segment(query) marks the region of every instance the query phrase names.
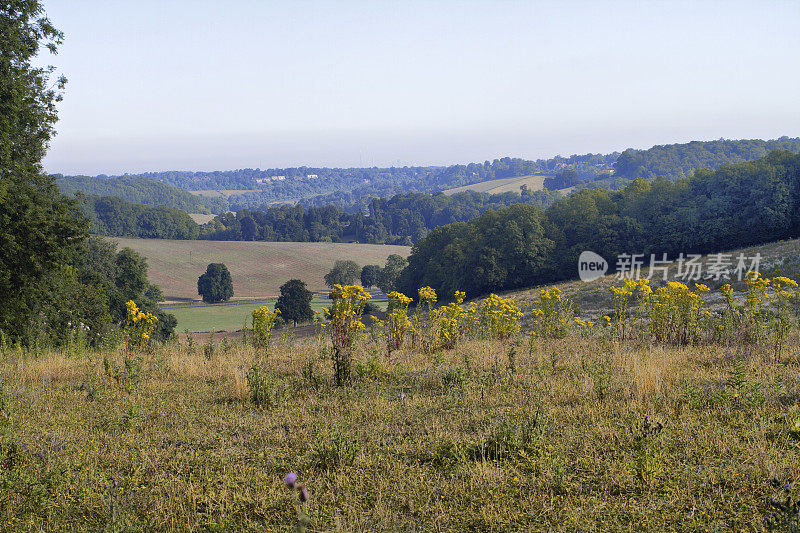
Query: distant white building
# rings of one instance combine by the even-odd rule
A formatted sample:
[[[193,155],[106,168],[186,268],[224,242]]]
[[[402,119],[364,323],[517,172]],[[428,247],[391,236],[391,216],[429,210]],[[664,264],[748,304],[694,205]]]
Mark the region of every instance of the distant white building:
[[[317,179],[318,177],[318,175],[314,174],[313,174],[306,175],[306,178],[309,179]]]

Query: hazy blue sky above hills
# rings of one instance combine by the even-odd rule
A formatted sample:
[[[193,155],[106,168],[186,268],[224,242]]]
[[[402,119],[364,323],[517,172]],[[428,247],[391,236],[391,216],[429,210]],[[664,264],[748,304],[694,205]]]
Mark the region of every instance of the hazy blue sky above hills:
[[[800,133],[800,1],[650,2],[373,1],[354,2],[155,0],[43,0],[48,16],[67,36],[58,56],[49,59],[70,79],[46,167],[51,172],[96,174],[176,169],[207,170],[251,167],[449,164],[511,156],[537,158],[715,138],[769,138]]]

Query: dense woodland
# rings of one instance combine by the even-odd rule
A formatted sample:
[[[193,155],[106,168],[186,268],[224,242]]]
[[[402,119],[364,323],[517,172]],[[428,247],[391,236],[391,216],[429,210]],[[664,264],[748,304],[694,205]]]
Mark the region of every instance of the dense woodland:
[[[200,228],[185,211],[171,207],[146,205],[139,203],[130,203],[116,196],[86,196],[81,195],[78,200],[90,222],[90,230],[94,233],[107,236],[170,239],[195,239],[199,237]]]
[[[134,204],[110,197],[88,196],[84,205],[93,231],[104,235],[156,238],[226,240],[317,241],[411,244],[426,236],[434,228],[448,224],[473,220],[487,211],[519,203],[547,209],[562,194],[549,190],[491,195],[467,191],[454,195],[414,193],[400,194],[387,198],[364,199],[358,209],[346,209],[334,204],[306,207],[300,204],[272,206],[265,204],[222,214],[203,226],[198,226],[184,212],[177,209]],[[654,169],[666,161],[689,168],[688,159],[717,164],[703,155],[717,154],[716,162],[729,158],[745,158],[774,145],[790,147],[797,151],[800,146],[795,140],[783,138],[776,141],[719,141],[657,147],[635,155]],[[596,180],[590,182],[572,167],[564,166],[544,183],[552,188],[589,189],[600,195],[605,190],[620,190],[631,186],[632,179],[606,173],[598,175]],[[487,172],[515,174],[531,171],[521,160],[508,160],[508,166],[486,165]],[[698,170],[691,183],[708,175],[706,170]],[[674,171],[659,179],[668,181],[682,171]],[[462,174],[473,169],[472,164],[461,168]]]
[[[133,176],[108,177],[104,176],[70,176],[56,175],[56,182],[63,193],[69,195],[80,193],[91,196],[116,196],[128,202],[156,206],[170,207],[182,210],[188,213],[221,213],[227,211],[229,203],[223,198],[210,198],[198,196],[180,188],[147,177]]]
[[[545,207],[561,195],[557,192],[541,191],[491,195],[469,191],[453,195],[413,193],[393,196],[387,199],[380,198],[372,199],[364,209],[354,213],[348,213],[333,205],[305,209],[302,205],[271,207],[258,211],[243,210],[218,216],[213,221],[201,226],[200,238],[216,240],[320,241],[347,242],[351,241],[380,244],[410,244],[423,237],[433,228],[450,223],[470,220],[489,210],[520,203]]]
[[[624,189],[616,192],[600,189],[579,191],[555,202],[545,210],[536,206],[516,205],[486,213],[469,222],[446,225],[435,229],[413,246],[408,267],[401,276],[400,286],[408,294],[414,294],[417,287],[428,285],[445,294],[464,289],[471,296],[571,278],[577,276],[577,258],[583,250],[592,250],[607,259],[613,269],[618,253],[666,254],[674,258],[680,253],[710,253],[800,236],[800,155],[784,152],[775,152],[760,160],[696,172],[692,178],[671,181],[662,177],[651,182],[638,178]]]
[[[566,166],[574,167],[585,177],[594,178],[610,171],[618,153],[605,155],[597,154],[575,155],[566,158],[558,156],[547,160],[534,161],[507,157],[481,163],[443,167],[337,168],[319,168],[303,167],[279,169],[243,169],[231,171],[203,172],[184,172],[180,171],[149,173],[141,175],[189,190],[222,189],[228,190],[261,189],[257,192],[234,195],[229,198],[232,209],[253,209],[268,203],[279,202],[300,203],[307,207],[331,204],[360,207],[375,197],[385,197],[413,192],[435,192],[445,189],[495,179],[524,176],[539,173],[554,173]],[[286,179],[259,183],[255,180],[269,179],[274,176],[282,176]]]
[[[658,145],[646,150],[627,149],[619,155],[614,165],[615,176],[625,178],[634,179],[638,177],[653,178],[660,176],[673,180],[689,176],[695,169],[716,169],[726,164],[740,163],[761,158],[776,150],[787,150],[793,153],[800,153],[800,138],[790,138],[785,136],[775,140],[721,140],[704,142],[698,141],[682,144]]]

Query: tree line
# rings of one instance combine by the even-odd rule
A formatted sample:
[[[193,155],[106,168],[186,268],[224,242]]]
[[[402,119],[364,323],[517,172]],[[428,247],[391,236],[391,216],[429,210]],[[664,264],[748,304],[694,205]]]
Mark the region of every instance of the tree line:
[[[684,144],[658,145],[646,150],[629,149],[622,152],[613,164],[615,176],[632,179],[639,177],[650,179],[660,176],[673,180],[688,176],[697,169],[716,169],[724,165],[744,162],[759,159],[776,150],[786,150],[795,153],[800,153],[800,138],[790,138],[785,136],[774,140],[738,140],[694,141]]]
[[[130,203],[138,203],[153,206],[161,206],[170,207],[182,210],[188,213],[221,213],[228,210],[227,200],[223,198],[209,198],[193,194],[183,189],[144,176],[130,176],[108,177],[103,175],[91,177],[87,176],[66,176],[55,174],[56,182],[63,193],[72,196],[79,193],[90,196],[116,196]]]
[[[200,228],[200,238],[214,240],[250,240],[314,242],[321,241],[402,244],[409,245],[426,235],[431,229],[444,224],[470,220],[489,210],[520,203],[545,207],[560,195],[556,192],[523,190],[519,193],[508,193],[493,195],[468,191],[454,195],[413,193],[372,199],[364,209],[349,213],[334,205],[306,208],[301,205],[266,207],[262,210],[246,210],[220,215]]]
[[[90,232],[107,236],[167,239],[197,239],[200,233],[200,227],[186,212],[176,208],[161,206],[154,206],[128,202],[116,196],[90,196],[78,195],[79,202],[90,223]]]
[[[556,201],[544,210],[536,206],[519,204],[487,212],[472,221],[445,225],[434,229],[412,247],[408,266],[400,275],[399,286],[406,294],[413,294],[417,287],[429,286],[446,294],[462,289],[473,297],[491,292],[532,286],[576,277],[578,256],[586,249],[599,253],[614,267],[617,255],[637,253],[676,256],[680,253],[711,253],[800,236],[800,155],[781,150],[755,161],[695,172],[694,176],[673,181],[660,177],[651,182],[638,178],[618,192],[603,189],[582,190]]]
[[[251,192],[233,195],[228,199],[232,210],[254,209],[261,205],[278,202],[289,203],[300,203],[307,207],[334,204],[342,206],[364,206],[371,198],[418,192],[434,193],[441,190],[495,179],[517,177],[540,173],[554,173],[565,166],[576,168],[584,175],[595,176],[604,168],[607,173],[619,153],[574,155],[567,158],[559,156],[548,159],[530,160],[506,157],[484,162],[446,166],[424,166],[349,168],[305,167],[262,169],[244,169],[208,172],[176,171],[144,173],[139,176],[155,179],[187,190],[222,189],[259,190]],[[284,179],[269,180],[277,175]],[[268,180],[260,184],[257,180]]]

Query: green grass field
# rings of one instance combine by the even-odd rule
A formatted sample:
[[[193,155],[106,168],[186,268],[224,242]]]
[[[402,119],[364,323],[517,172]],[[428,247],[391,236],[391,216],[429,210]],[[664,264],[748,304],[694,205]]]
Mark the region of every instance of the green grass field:
[[[403,246],[339,243],[250,242],[234,241],[193,241],[117,238],[120,247],[130,247],[146,257],[149,265],[148,278],[161,288],[167,300],[185,300],[198,299],[197,280],[209,263],[220,262],[225,263],[232,275],[234,287],[234,298],[274,298],[278,296],[280,286],[290,279],[296,278],[305,281],[310,291],[317,292],[327,290],[323,277],[332,267],[336,260],[352,260],[360,265],[371,264],[383,265],[390,254],[408,255],[411,248]]]
[[[175,316],[178,321],[176,332],[218,332],[222,331],[229,332],[240,330],[246,322],[250,328],[253,310],[263,305],[273,308],[276,300],[261,300],[259,301],[206,305],[194,304],[190,305],[180,304],[163,305],[162,308],[167,312]],[[330,306],[330,301],[327,297],[320,295],[312,300],[311,307],[316,313]],[[383,298],[370,300],[382,310],[385,310],[387,302],[384,296]]]
[[[451,195],[469,190],[479,192],[493,194],[499,194],[507,192],[520,192],[520,186],[525,185],[532,191],[542,190],[545,176],[539,175],[530,175],[528,176],[491,180],[445,190],[443,191],[447,196]]]

